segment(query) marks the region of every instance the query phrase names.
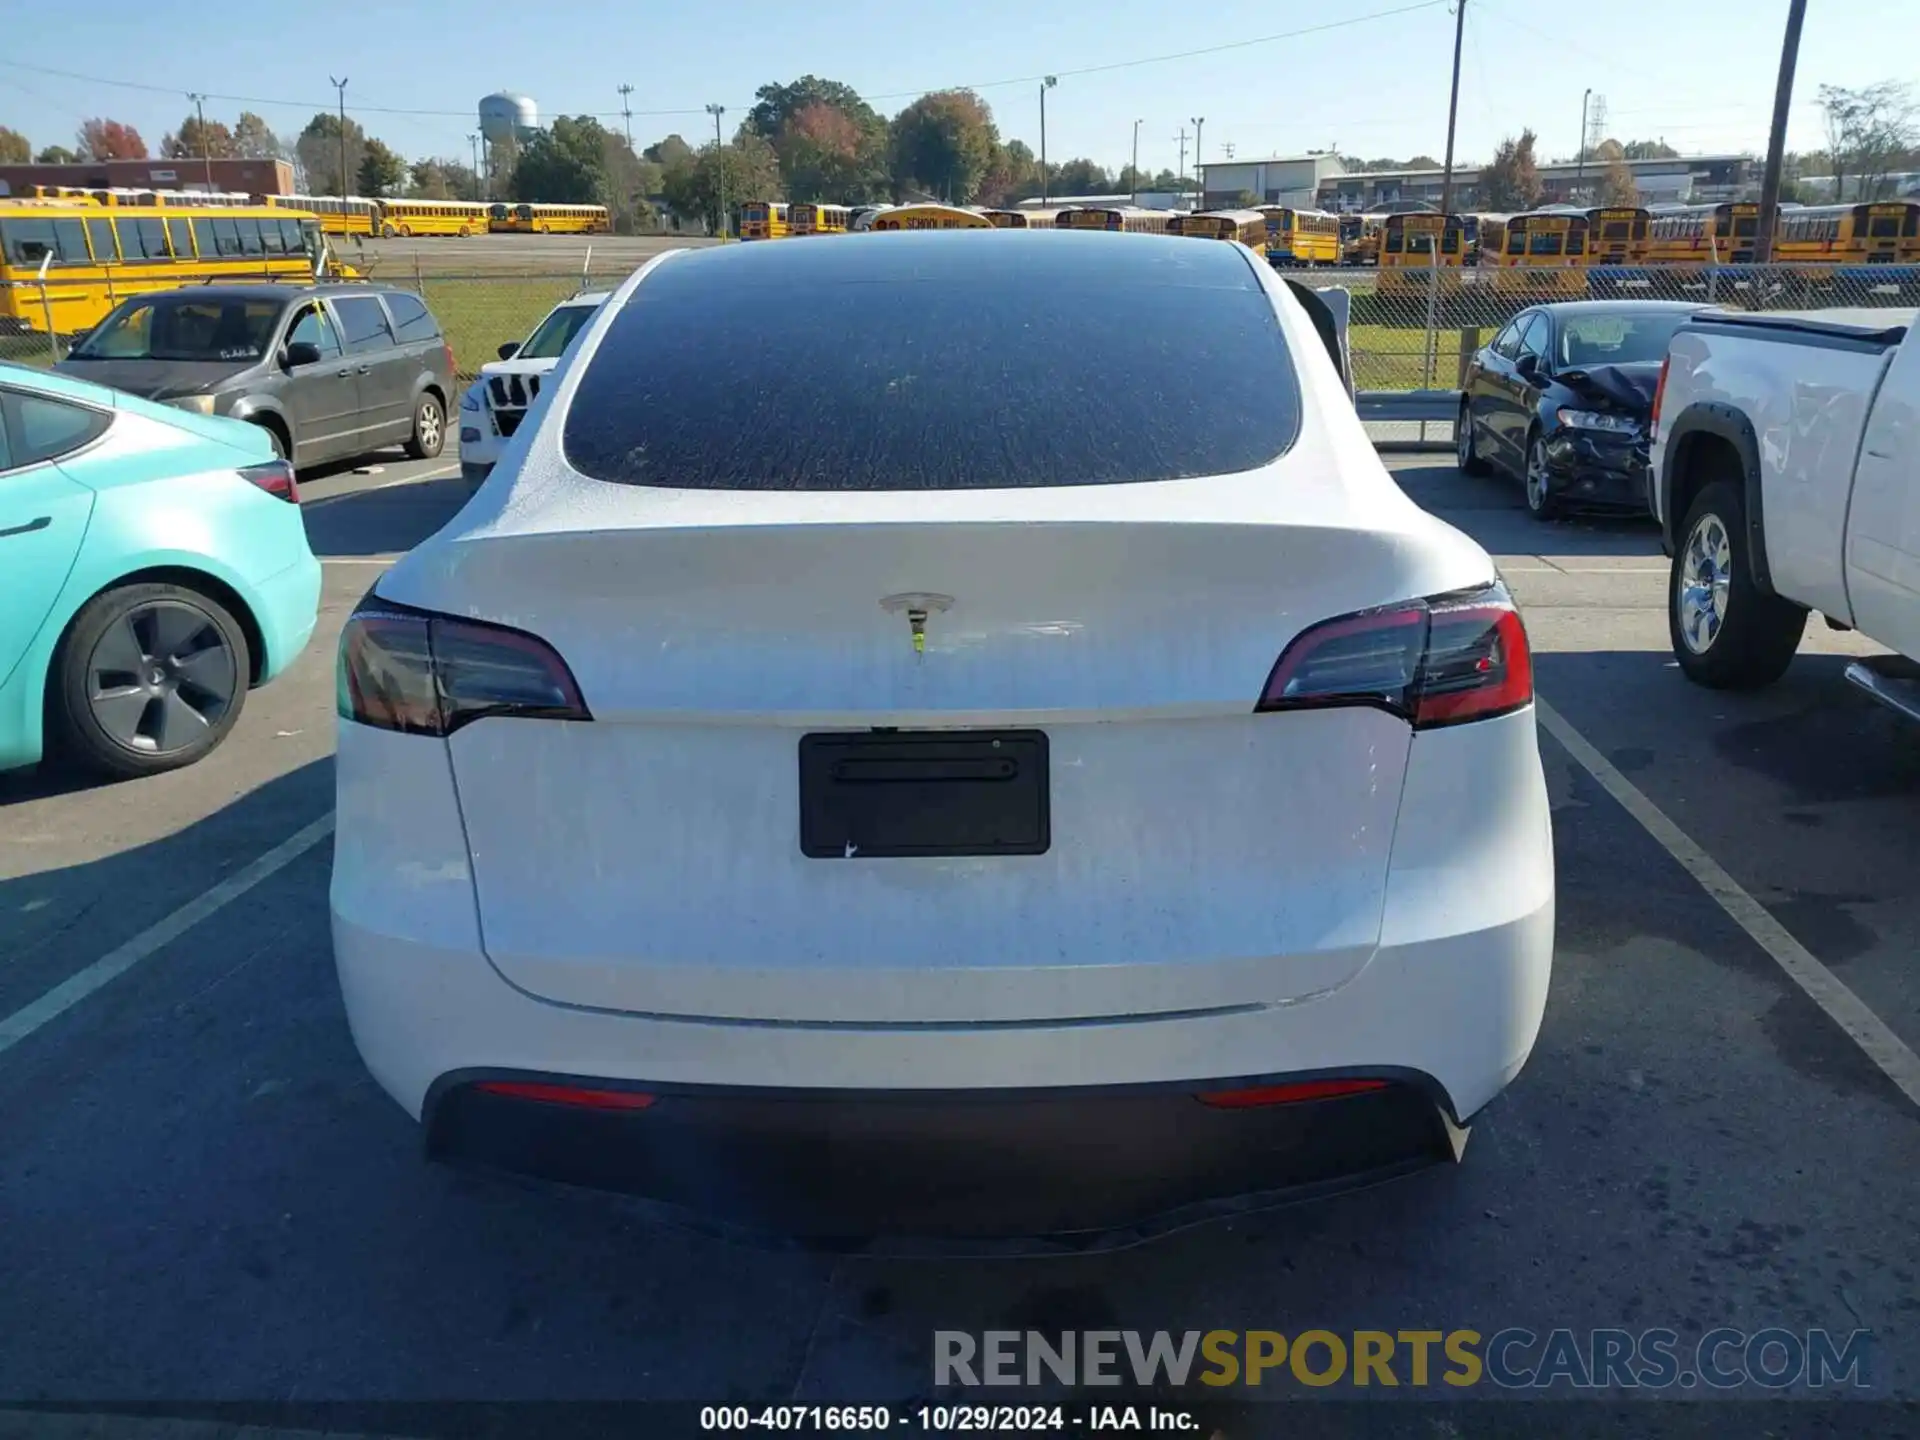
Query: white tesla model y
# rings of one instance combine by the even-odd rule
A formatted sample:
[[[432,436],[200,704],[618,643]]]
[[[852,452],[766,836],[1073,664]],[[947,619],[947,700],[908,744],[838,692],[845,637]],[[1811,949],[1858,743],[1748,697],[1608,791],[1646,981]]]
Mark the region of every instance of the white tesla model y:
[[[722,1220],[802,1234],[1043,1234],[1121,1228],[1457,1157],[1466,1122],[1518,1073],[1536,1037],[1549,983],[1556,893],[1527,635],[1487,553],[1401,496],[1367,441],[1343,383],[1329,308],[1237,244],[1144,235],[962,231],[671,252],[633,276],[593,319],[473,503],[384,575],[347,624],[340,650],[334,950],[355,1039],[374,1076],[425,1127],[430,1154],[633,1191]]]

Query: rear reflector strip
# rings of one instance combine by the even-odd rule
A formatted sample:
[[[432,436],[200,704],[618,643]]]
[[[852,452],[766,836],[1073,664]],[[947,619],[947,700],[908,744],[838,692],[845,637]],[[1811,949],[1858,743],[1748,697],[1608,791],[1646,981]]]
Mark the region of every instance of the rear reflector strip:
[[[1328,1079],[1214,1092],[1201,1092],[1195,1097],[1202,1103],[1214,1108],[1253,1108],[1321,1100],[1383,1090],[1389,1085],[1387,1081],[1375,1079]]]
[[[645,1092],[601,1090],[532,1082],[504,1081],[481,1081],[473,1087],[485,1093],[579,1108],[613,1111],[641,1110],[651,1107],[657,1097]]]

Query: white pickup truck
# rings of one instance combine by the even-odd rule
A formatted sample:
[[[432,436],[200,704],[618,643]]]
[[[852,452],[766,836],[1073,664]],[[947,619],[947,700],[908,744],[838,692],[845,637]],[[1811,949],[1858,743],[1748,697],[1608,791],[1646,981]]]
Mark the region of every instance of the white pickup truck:
[[[1898,654],[1850,665],[1846,678],[1882,701],[1920,720],[1920,472],[1920,331],[1914,311],[1863,309],[1807,313],[1701,313],[1674,334],[1653,402],[1652,491],[1671,565],[1668,614],[1673,651],[1688,678],[1714,688],[1757,688],[1778,679],[1793,659],[1810,612],[1818,611],[1834,629],[1851,629]]]

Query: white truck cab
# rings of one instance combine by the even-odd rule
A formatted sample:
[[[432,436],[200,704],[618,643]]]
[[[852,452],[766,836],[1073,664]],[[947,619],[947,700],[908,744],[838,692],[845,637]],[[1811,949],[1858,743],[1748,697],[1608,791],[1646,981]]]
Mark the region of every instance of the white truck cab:
[[[1810,313],[1702,313],[1675,334],[1654,400],[1651,462],[1655,503],[1671,565],[1668,612],[1672,647],[1682,670],[1695,682],[1718,688],[1756,688],[1776,680],[1792,661],[1810,611],[1897,653],[1850,665],[1846,678],[1886,704],[1920,720],[1920,363],[1920,340],[1912,310],[1864,309]]]
[[[562,302],[546,315],[524,342],[508,342],[499,348],[500,359],[483,365],[474,384],[462,396],[459,409],[460,469],[470,488],[484,480],[538,395],[544,378],[555,369],[570,342],[612,292],[580,293]]]

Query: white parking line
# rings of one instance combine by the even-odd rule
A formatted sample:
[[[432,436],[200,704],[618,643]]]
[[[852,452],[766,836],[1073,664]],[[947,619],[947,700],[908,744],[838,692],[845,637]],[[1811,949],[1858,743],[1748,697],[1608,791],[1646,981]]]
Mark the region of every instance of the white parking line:
[[[0,1020],[0,1054],[6,1051],[295,860],[331,834],[335,822],[331,810],[244,867],[10,1015]]]
[[[385,480],[375,484],[302,501],[302,509],[318,508],[356,495],[448,477],[458,473],[461,466],[456,462],[427,471]]]
[[[1540,724],[1696,881],[1736,924],[1740,926],[1914,1104],[1920,1107],[1920,1058],[1853,991],[1788,932],[1780,922],[1613,765],[1545,700],[1535,697]]]
[[[396,553],[361,557],[321,557],[321,564],[326,565],[356,566],[367,565],[377,565],[383,567],[389,567],[398,561],[401,557],[400,553]]]

